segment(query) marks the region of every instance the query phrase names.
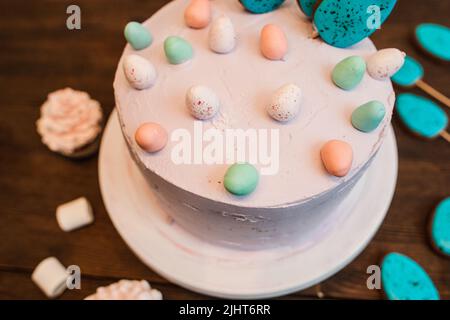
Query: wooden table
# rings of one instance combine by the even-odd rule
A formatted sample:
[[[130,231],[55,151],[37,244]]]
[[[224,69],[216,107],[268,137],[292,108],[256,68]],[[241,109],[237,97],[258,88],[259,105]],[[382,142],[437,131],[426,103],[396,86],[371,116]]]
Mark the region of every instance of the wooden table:
[[[0,104],[2,113],[0,117],[0,299],[40,299],[45,297],[29,278],[33,269],[46,256],[57,256],[65,265],[78,264],[82,270],[82,290],[65,291],[62,299],[81,299],[94,291],[97,286],[108,284],[122,278],[147,279],[169,299],[188,299],[207,298],[169,283],[149,269],[134,256],[115,230],[103,205],[99,190],[96,158],[78,162],[69,161],[48,151],[41,143],[35,128],[35,122],[39,115],[39,108],[48,92],[67,86],[87,91],[102,103],[106,114],[110,113],[114,105],[112,83],[118,60],[124,47],[123,26],[130,20],[145,20],[168,0],[80,0],[76,1],[56,0],[1,0],[0,5]],[[427,240],[426,225],[430,213],[439,200],[450,195],[450,147],[444,140],[422,141],[407,133],[394,117],[394,125],[398,140],[400,159],[398,187],[389,213],[382,227],[365,251],[352,263],[342,271],[317,287],[294,294],[286,298],[316,298],[319,288],[326,298],[351,298],[378,299],[382,297],[381,292],[368,290],[366,286],[366,266],[379,263],[381,256],[390,251],[399,251],[412,257],[424,266],[435,282],[443,298],[450,299],[450,260],[443,259],[430,250]],[[449,67],[430,60],[415,48],[411,40],[411,34],[415,25],[421,22],[449,23],[450,2],[438,0],[400,0],[397,9],[384,28],[373,37],[379,48],[398,47],[423,62],[428,82],[450,96]],[[55,206],[80,196],[86,196],[93,204],[96,220],[93,226],[71,233],[62,233],[55,220]],[[67,5],[77,3],[82,8],[82,31],[68,31],[65,26]]]

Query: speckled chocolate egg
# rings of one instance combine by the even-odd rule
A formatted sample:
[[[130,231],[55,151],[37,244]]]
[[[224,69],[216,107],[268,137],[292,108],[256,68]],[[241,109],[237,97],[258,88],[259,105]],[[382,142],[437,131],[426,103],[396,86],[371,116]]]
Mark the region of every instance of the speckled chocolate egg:
[[[274,95],[270,103],[267,107],[267,111],[270,116],[274,119],[281,122],[286,122],[291,120],[297,116],[300,110],[302,99],[302,93],[301,89],[297,86],[293,84],[286,84],[277,90]]]
[[[205,120],[210,119],[216,115],[220,108],[220,101],[218,97],[213,90],[205,86],[200,85],[196,85],[189,89],[186,95],[186,105],[190,113],[196,118],[200,120]]]

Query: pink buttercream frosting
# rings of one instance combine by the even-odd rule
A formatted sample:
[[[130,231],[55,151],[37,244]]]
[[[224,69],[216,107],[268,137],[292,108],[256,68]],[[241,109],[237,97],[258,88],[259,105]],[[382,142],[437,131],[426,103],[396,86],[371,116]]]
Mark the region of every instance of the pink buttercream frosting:
[[[70,88],[66,88],[49,94],[48,98],[41,108],[41,116],[37,123],[37,129],[42,138],[42,142],[49,147],[50,150],[66,154],[70,154],[94,141],[101,132],[102,110],[99,102],[93,99],[85,92],[74,90]]]

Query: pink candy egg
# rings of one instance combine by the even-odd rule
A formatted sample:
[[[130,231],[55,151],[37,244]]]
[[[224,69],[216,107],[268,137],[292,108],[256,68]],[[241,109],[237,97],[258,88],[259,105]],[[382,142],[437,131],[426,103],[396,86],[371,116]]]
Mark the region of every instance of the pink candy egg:
[[[353,159],[353,151],[351,146],[347,143],[343,141],[337,140],[330,140],[322,147],[321,152],[321,157],[324,165],[329,174],[339,177],[342,177],[348,174],[352,165]]]
[[[282,60],[285,56],[288,50],[288,42],[284,33],[282,29],[277,26],[272,24],[268,24],[263,28],[261,32],[260,43],[260,48],[262,53],[267,59],[274,60]]]
[[[161,125],[154,123],[145,123],[138,128],[135,134],[135,139],[138,145],[144,150],[151,153],[157,152],[161,150],[166,146],[168,139],[168,135],[165,129]]]
[[[211,18],[211,6],[209,0],[192,0],[188,6],[185,11],[184,15],[186,24],[190,27],[196,29],[200,29],[204,28],[209,25]]]

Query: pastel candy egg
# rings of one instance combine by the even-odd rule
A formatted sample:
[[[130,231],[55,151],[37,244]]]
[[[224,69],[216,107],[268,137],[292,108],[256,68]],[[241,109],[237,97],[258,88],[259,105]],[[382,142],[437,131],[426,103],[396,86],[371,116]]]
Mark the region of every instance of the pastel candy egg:
[[[436,24],[428,23],[418,25],[415,31],[415,35],[417,42],[423,50],[430,54],[434,57],[444,61],[450,61],[450,28],[445,26]]]
[[[341,48],[346,48],[355,44],[368,37],[376,31],[387,19],[395,7],[397,0],[321,0],[314,12],[314,22],[321,37],[325,42],[333,46]]]
[[[257,170],[253,165],[246,163],[242,164],[235,164],[228,168],[224,178],[224,185],[226,189],[231,193],[238,196],[244,196],[249,194],[253,192],[256,188],[258,184],[259,180],[259,174]]]
[[[405,59],[406,54],[398,49],[392,48],[380,50],[369,58],[367,62],[367,71],[371,77],[377,80],[385,80],[391,77],[403,66]]]
[[[416,82],[423,78],[424,74],[424,70],[421,64],[410,56],[406,56],[403,65],[398,72],[393,75],[391,79],[395,84],[408,87],[413,86],[417,83]]]
[[[384,118],[386,113],[384,104],[378,101],[371,101],[357,108],[352,114],[351,120],[354,127],[359,130],[363,132],[370,132],[376,129]]]
[[[138,128],[135,134],[135,140],[139,147],[145,151],[150,153],[154,153],[159,151],[163,149],[166,145],[168,140],[168,135],[165,129],[160,125],[156,123],[145,123]]]
[[[211,118],[216,115],[220,108],[220,101],[218,97],[212,90],[207,87],[203,86],[192,86],[188,91],[186,95],[186,105],[191,114],[196,118],[200,120],[206,120]]]
[[[347,175],[351,168],[353,160],[353,151],[351,146],[347,143],[343,141],[337,140],[330,140],[322,147],[321,152],[321,157],[325,168],[328,172],[330,174],[338,177],[342,177]]]
[[[304,14],[308,17],[312,17],[314,12],[314,7],[318,0],[297,0],[297,2],[299,5]]]
[[[260,48],[262,53],[267,59],[274,60],[279,60],[283,59],[287,52],[288,48],[288,43],[285,35],[282,29],[277,26],[272,24],[268,24],[263,28],[261,32],[260,43]]]
[[[126,39],[129,44],[136,50],[140,50],[144,49],[148,47],[152,44],[153,39],[151,33],[140,23],[132,21],[128,23],[125,28],[124,33]]]
[[[351,90],[355,88],[362,80],[364,76],[366,69],[366,64],[363,58],[356,56],[351,56],[343,60],[336,65],[332,73],[332,79],[335,84],[339,87],[345,90]]]
[[[259,14],[266,13],[277,9],[278,7],[282,5],[285,0],[240,0],[241,3],[248,12]]]
[[[410,258],[402,254],[393,252],[386,255],[383,260],[381,266],[381,274],[382,286],[386,297],[390,300],[439,300],[439,294],[431,279],[424,269],[416,262]]]
[[[188,6],[185,11],[184,16],[187,27],[188,26],[195,29],[200,29],[204,28],[209,25],[211,18],[211,9],[210,0],[192,0]]]
[[[154,85],[157,77],[156,71],[152,63],[146,59],[137,55],[132,54],[125,57],[123,64],[124,72],[129,83],[132,87],[136,89],[141,90],[149,88]]]
[[[440,253],[450,258],[450,197],[448,197],[440,203],[436,208],[434,212],[431,224],[431,238],[433,246]]]
[[[409,93],[399,94],[396,103],[396,109],[400,119],[413,133],[425,138],[431,139],[437,137],[441,132],[445,130],[448,124],[448,118],[445,112],[436,104],[432,101],[424,97]]]
[[[214,20],[211,26],[209,33],[209,46],[211,50],[217,53],[221,54],[225,54],[229,53],[235,49],[236,43],[236,35],[234,27],[232,21],[227,16],[223,15]]]
[[[182,38],[177,36],[171,36],[166,39],[164,43],[164,47],[165,53],[167,58],[170,63],[176,65],[184,63],[192,59],[194,54],[194,50],[189,42]]]
[[[302,99],[302,93],[301,89],[297,86],[293,84],[286,84],[277,90],[274,95],[270,103],[267,107],[267,111],[270,116],[274,119],[281,122],[286,122],[291,120],[297,116],[300,110]]]

